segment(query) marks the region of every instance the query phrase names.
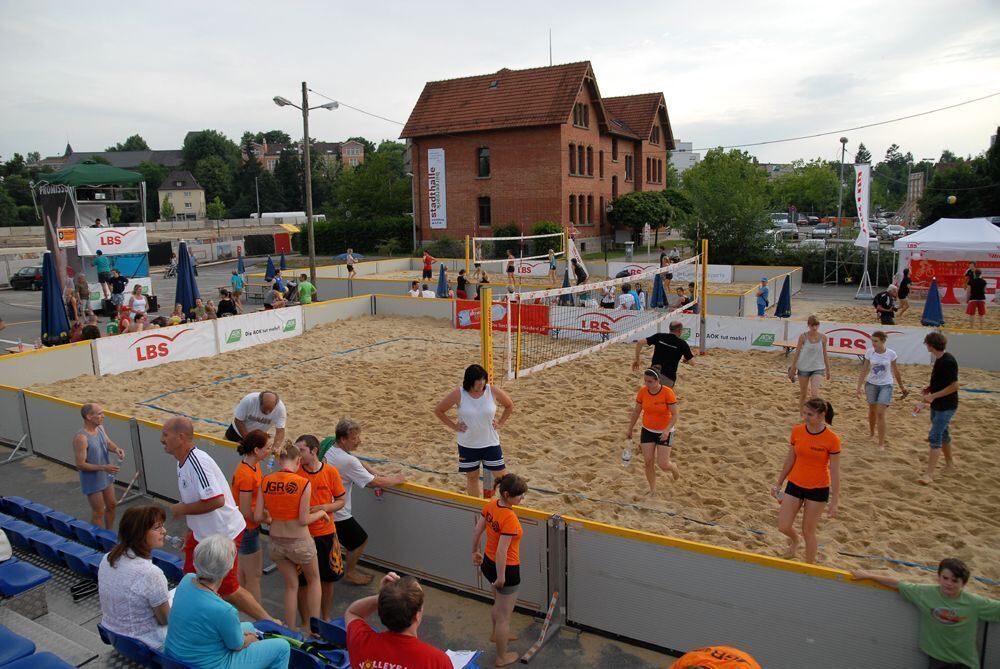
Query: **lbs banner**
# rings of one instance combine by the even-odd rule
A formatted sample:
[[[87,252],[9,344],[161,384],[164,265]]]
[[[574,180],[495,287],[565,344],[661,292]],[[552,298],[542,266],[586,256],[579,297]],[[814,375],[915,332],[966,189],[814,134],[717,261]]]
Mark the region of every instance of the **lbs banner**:
[[[100,375],[113,374],[147,368],[167,363],[210,356],[216,353],[214,321],[206,321],[102,338],[94,341]]]
[[[219,351],[223,352],[245,348],[282,339],[300,336],[304,331],[303,317],[301,305],[279,309],[267,310],[217,320],[217,340]]]
[[[116,228],[81,228],[77,230],[77,247],[79,256],[95,256],[97,250],[101,250],[103,255],[117,255],[149,252],[145,227],[118,227]]]

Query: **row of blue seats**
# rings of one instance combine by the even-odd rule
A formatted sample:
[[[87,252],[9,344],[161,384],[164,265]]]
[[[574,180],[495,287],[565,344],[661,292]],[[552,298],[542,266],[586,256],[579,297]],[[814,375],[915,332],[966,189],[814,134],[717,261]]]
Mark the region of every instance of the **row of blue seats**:
[[[102,554],[110,550],[118,543],[117,533],[16,495],[0,498],[0,515],[9,514],[5,524],[1,523],[15,545],[34,552],[51,561],[65,565],[84,578],[96,578]],[[152,561],[163,570],[168,579],[179,582],[183,575],[183,558],[164,550],[156,549],[152,552]]]
[[[0,624],[0,669],[73,669],[73,665],[67,663],[51,653],[36,653],[36,647],[33,642],[13,632],[4,626]]]

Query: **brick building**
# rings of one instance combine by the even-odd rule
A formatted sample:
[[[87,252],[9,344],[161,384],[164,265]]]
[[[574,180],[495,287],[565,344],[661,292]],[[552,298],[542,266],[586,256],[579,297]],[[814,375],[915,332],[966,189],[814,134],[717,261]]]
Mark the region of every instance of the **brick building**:
[[[418,236],[422,241],[439,237],[490,236],[492,227],[514,223],[527,235],[535,222],[550,221],[577,228],[577,240],[596,240],[614,235],[607,218],[607,206],[619,195],[635,191],[665,189],[667,157],[674,141],[663,93],[602,98],[589,61],[523,70],[502,70],[491,74],[427,83],[400,136],[410,141],[410,162],[414,178],[414,213]],[[445,194],[432,207],[428,192]]]

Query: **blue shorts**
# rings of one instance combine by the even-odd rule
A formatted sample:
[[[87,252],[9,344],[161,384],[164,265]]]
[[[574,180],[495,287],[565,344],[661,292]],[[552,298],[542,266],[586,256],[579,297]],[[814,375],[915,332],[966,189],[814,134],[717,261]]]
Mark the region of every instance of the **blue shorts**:
[[[261,550],[260,527],[252,529],[248,528],[244,530],[243,537],[238,550],[238,555],[251,555],[255,554]]]
[[[805,378],[810,377],[816,375],[822,375],[825,373],[825,369],[819,369],[817,370],[797,370],[797,376]]]
[[[894,385],[890,384],[878,385],[866,381],[865,388],[867,402],[870,406],[878,404],[887,406],[891,404],[892,396]]]
[[[938,449],[942,448],[943,443],[951,443],[951,438],[949,428],[949,423],[957,410],[935,410],[931,408],[931,426],[928,438],[929,444],[931,449]]]
[[[478,471],[481,462],[485,469],[492,471],[498,471],[506,469],[501,447],[498,445],[480,448],[468,448],[460,445],[458,446],[459,456],[459,472],[467,472]]]

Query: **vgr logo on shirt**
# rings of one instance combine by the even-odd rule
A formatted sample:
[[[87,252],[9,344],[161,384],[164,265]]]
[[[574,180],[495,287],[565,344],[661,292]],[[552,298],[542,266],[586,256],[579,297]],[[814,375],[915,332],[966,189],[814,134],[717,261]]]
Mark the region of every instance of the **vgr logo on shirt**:
[[[293,481],[284,482],[280,481],[268,481],[265,486],[265,493],[274,494],[279,494],[283,493],[288,494],[295,494],[298,490],[298,484]]]

